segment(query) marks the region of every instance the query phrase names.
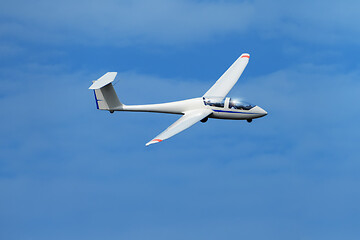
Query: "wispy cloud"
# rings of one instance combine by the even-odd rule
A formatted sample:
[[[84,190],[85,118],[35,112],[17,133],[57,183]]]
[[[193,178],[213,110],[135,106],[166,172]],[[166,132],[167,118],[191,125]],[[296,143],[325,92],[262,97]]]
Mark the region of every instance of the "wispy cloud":
[[[340,3],[333,1],[274,1],[140,1],[34,1],[13,0],[1,3],[0,14],[1,59],[0,64],[0,132],[2,137],[0,141],[0,238],[75,239],[174,239],[203,239],[242,238],[246,239],[339,238],[358,239],[357,223],[360,215],[358,208],[359,162],[358,140],[360,136],[357,120],[360,116],[357,106],[360,74],[357,61],[345,56],[354,50],[358,36],[356,2]],[[116,89],[121,100],[127,104],[164,102],[200,96],[206,91],[241,52],[244,45],[250,48],[253,57],[244,74],[229,96],[239,96],[266,109],[270,115],[252,122],[210,119],[205,125],[200,123],[161,144],[146,148],[144,144],[180,117],[176,115],[119,112],[114,114],[96,110],[93,93],[87,89],[92,82],[107,71],[119,71]],[[241,42],[249,34],[252,44]]]
[[[0,139],[0,186],[3,196],[0,200],[1,222],[5,229],[2,235],[23,238],[27,234],[43,240],[61,228],[61,238],[74,239],[79,235],[92,237],[97,234],[128,238],[142,238],[143,234],[154,236],[164,231],[172,235],[184,234],[184,238],[223,236],[224,228],[230,236],[239,236],[238,224],[242,225],[241,234],[251,238],[260,226],[264,230],[255,237],[259,239],[282,232],[286,239],[299,229],[311,235],[329,232],[307,223],[316,220],[333,226],[337,233],[356,234],[350,229],[338,227],[340,221],[333,217],[334,205],[344,218],[340,224],[349,225],[354,221],[354,206],[359,200],[352,187],[357,184],[353,181],[358,175],[358,151],[356,143],[360,135],[356,120],[360,114],[349,102],[358,102],[359,71],[337,73],[337,66],[306,64],[252,78],[242,78],[232,91],[231,96],[244,96],[268,110],[269,115],[250,124],[243,121],[223,121],[211,119],[205,124],[199,124],[169,140],[150,148],[145,148],[144,144],[175,121],[178,116],[143,113],[109,113],[96,110],[92,92],[87,89],[93,79],[100,77],[96,70],[68,72],[63,65],[45,65],[33,63],[1,71],[1,84],[8,87],[0,89],[1,119],[0,132],[4,137]],[[132,72],[120,72],[116,89],[120,98],[128,104],[163,101],[200,96],[214,83],[194,80],[183,81]],[[349,204],[338,205],[338,195],[334,196],[334,188]],[[178,225],[191,232],[191,237],[179,230]],[[293,231],[284,233],[283,224]],[[273,222],[274,217],[280,219],[281,225]],[[228,232],[229,223],[233,230]],[[140,226],[144,232],[137,232]]]
[[[2,119],[10,124],[1,126],[2,132],[7,134],[9,138],[3,140],[3,144],[13,141],[19,143],[19,134],[23,135],[21,142],[32,145],[36,142],[33,134],[41,138],[41,134],[48,134],[61,128],[70,129],[92,129],[100,118],[104,121],[109,118],[110,123],[95,131],[101,135],[101,129],[105,130],[111,139],[118,139],[117,142],[124,144],[131,138],[140,144],[160,132],[177,119],[177,116],[163,116],[146,114],[146,122],[141,119],[145,114],[117,113],[113,115],[96,111],[92,94],[87,88],[93,78],[101,77],[89,72],[61,73],[62,66],[52,66],[30,65],[17,71],[9,71],[10,75],[4,75],[2,82],[8,88],[2,88],[0,101],[3,107],[1,114]],[[359,111],[354,111],[349,103],[358,101],[359,97],[355,89],[360,87],[357,80],[360,75],[358,71],[343,73],[337,73],[335,66],[305,64],[297,67],[249,79],[241,79],[231,92],[229,96],[241,96],[252,102],[265,108],[269,112],[266,121],[255,121],[255,124],[260,124],[257,129],[242,129],[244,135],[265,134],[263,137],[275,135],[285,136],[288,131],[292,131],[296,135],[290,139],[296,143],[308,138],[306,129],[323,134],[328,134],[327,129],[334,129],[336,135],[336,129],[350,130],[338,124],[344,120],[350,128],[351,119],[359,117]],[[131,72],[123,72],[118,75],[119,82],[115,86],[121,100],[127,104],[136,104],[172,101],[201,96],[214,82],[202,82],[195,79],[191,80],[168,79]],[[214,120],[204,125],[222,126],[224,140],[234,134],[232,130],[233,124],[227,121],[223,122]],[[360,132],[353,132],[343,141],[353,141],[354,136]],[[65,140],[58,136],[56,145],[63,145]],[[131,117],[131,121],[118,118],[119,114]],[[83,115],[97,117],[94,119],[82,119]],[[188,132],[192,135],[198,133],[196,129]],[[17,82],[16,79],[22,79],[26,77],[27,81]],[[128,128],[132,128],[133,132],[130,137]],[[211,136],[217,132],[205,132]],[[127,131],[121,131],[126,124]],[[24,106],[21,111],[16,106]],[[36,151],[36,146],[28,150]],[[111,128],[119,130],[112,133]],[[341,108],[341,116],[337,113]],[[17,151],[23,154],[27,151]],[[150,121],[151,128],[147,128]],[[79,135],[87,133],[82,131]],[[45,128],[39,131],[41,127]]]
[[[346,5],[333,1],[302,1],[297,3],[280,0],[276,2],[260,1],[247,2],[225,1],[189,1],[185,0],[167,1],[163,0],[147,1],[141,0],[121,2],[112,0],[100,1],[63,1],[57,4],[47,1],[37,1],[31,4],[27,1],[19,0],[3,3],[0,13],[2,18],[0,26],[0,34],[7,38],[15,38],[55,44],[69,44],[124,45],[151,43],[170,44],[170,45],[188,43],[200,42],[232,33],[241,34],[254,33],[265,38],[291,38],[300,41],[333,44],[343,41],[350,43],[357,44],[354,39],[360,34],[354,20],[359,18],[355,10],[358,3],[354,1]]]
[[[109,0],[107,1],[64,1],[56,7],[48,1],[39,1],[33,4],[23,1],[17,1],[5,4],[1,11],[3,19],[0,30],[2,35],[35,40],[43,42],[62,43],[70,41],[92,44],[103,44],[108,43],[118,45],[150,42],[173,43],[198,41],[204,38],[233,31],[242,30],[246,28],[253,11],[252,7],[247,3],[205,2],[195,2],[179,0],[175,1],[166,1],[162,0],[148,1],[143,0],[123,2]],[[29,6],[20,9],[19,5]]]

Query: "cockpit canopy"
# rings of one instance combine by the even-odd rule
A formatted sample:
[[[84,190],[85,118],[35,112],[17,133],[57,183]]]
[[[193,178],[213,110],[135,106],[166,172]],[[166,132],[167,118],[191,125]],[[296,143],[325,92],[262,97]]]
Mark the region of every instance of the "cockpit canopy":
[[[229,107],[227,108],[231,109],[248,110],[249,110],[256,106],[257,105],[254,105],[250,103],[243,101],[239,99],[234,98],[230,98],[229,103]]]
[[[210,106],[216,107],[220,107],[224,108],[225,100],[225,98],[216,97],[206,98],[204,96],[203,101],[204,99],[204,104]]]
[[[240,99],[236,98],[227,98],[217,97],[213,97],[205,98],[204,96],[203,100],[205,105],[214,107],[225,108],[243,110],[249,110],[256,106],[256,105],[251,104]]]

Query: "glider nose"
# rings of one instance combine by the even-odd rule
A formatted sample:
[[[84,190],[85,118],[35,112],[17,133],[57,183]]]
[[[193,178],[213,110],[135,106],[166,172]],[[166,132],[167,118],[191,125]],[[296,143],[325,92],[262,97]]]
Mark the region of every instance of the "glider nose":
[[[259,108],[261,116],[266,116],[268,114],[265,110],[260,107]]]

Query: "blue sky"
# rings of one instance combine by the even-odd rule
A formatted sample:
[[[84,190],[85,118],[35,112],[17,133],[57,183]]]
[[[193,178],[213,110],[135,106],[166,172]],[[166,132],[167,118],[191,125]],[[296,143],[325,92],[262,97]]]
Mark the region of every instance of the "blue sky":
[[[0,3],[0,98],[2,123],[0,127],[0,239],[292,239],[360,239],[359,145],[360,134],[358,101],[360,89],[358,7],[358,1],[188,1],[184,0],[126,1],[50,1],[35,1],[13,0]],[[202,96],[242,52],[251,53],[251,59],[241,78],[229,95],[243,97],[267,110],[270,115],[252,122],[211,120],[204,124],[199,124],[167,141],[147,147],[143,145],[179,118],[172,115],[144,113],[109,113],[96,110],[92,92],[87,89],[92,81],[109,71],[117,71],[119,81],[115,86],[121,101],[127,104],[157,103]]]

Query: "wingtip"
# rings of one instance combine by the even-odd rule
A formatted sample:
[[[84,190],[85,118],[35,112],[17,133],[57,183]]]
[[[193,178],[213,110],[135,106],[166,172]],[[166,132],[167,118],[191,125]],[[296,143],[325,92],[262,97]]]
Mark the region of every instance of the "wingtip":
[[[242,58],[250,58],[250,54],[246,53],[244,53],[239,57]]]
[[[158,143],[162,141],[161,139],[154,139],[149,142],[145,144],[147,145],[145,146],[148,146],[152,144]]]

